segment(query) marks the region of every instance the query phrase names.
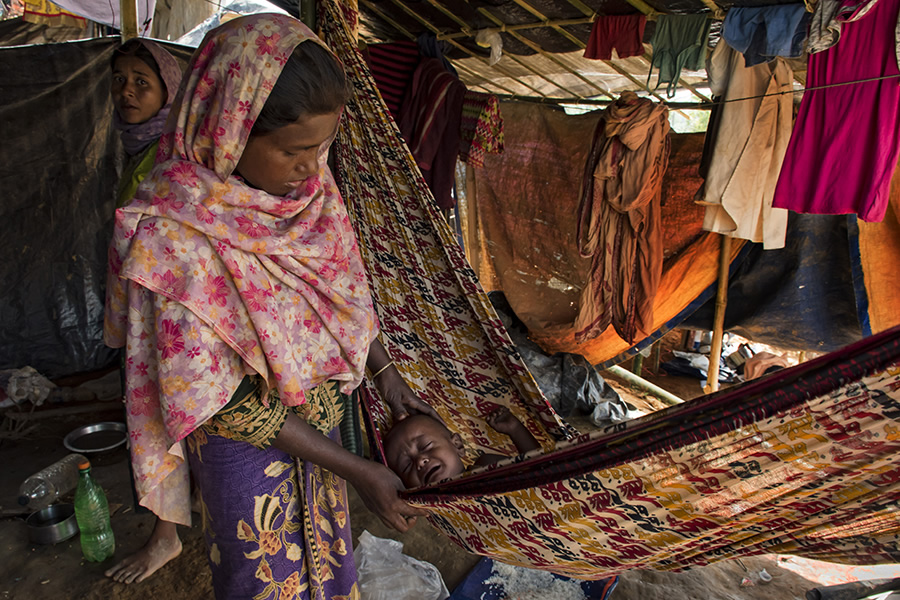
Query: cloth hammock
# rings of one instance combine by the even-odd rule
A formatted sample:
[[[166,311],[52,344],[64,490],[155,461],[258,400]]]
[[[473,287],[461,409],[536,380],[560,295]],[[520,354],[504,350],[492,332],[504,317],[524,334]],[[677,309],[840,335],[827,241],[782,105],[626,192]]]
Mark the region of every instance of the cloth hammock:
[[[862,564],[900,561],[900,465],[893,464],[900,446],[900,327],[779,374],[616,426],[612,430],[576,437],[554,414],[525,367],[435,205],[356,48],[354,8],[322,2],[325,40],[343,60],[355,86],[355,96],[345,111],[333,152],[336,175],[359,237],[382,326],[383,341],[410,386],[437,409],[448,426],[462,436],[468,450],[488,452],[515,455],[510,439],[492,432],[483,419],[497,405],[509,406],[541,443],[542,450],[461,475],[449,481],[407,493],[407,499],[431,512],[430,522],[461,547],[496,560],[586,579],[597,579],[635,568],[677,570],[728,558],[772,552]],[[380,433],[390,425],[386,407],[366,389],[367,417],[376,457],[380,450]]]

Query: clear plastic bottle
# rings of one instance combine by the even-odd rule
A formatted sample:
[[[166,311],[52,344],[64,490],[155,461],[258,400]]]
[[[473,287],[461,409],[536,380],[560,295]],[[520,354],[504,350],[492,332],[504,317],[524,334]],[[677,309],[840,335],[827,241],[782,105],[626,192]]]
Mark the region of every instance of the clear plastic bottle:
[[[35,511],[47,507],[64,494],[72,490],[77,486],[79,478],[78,464],[86,459],[82,454],[69,454],[69,455],[34,474],[29,477],[20,485],[18,501],[20,505],[25,506],[30,510]]]
[[[80,532],[81,545],[84,557],[90,561],[100,562],[112,556],[115,550],[115,542],[111,525],[107,500],[102,488],[92,479],[90,462],[84,458],[78,466],[79,472],[79,479],[75,497],[75,509],[76,519]]]

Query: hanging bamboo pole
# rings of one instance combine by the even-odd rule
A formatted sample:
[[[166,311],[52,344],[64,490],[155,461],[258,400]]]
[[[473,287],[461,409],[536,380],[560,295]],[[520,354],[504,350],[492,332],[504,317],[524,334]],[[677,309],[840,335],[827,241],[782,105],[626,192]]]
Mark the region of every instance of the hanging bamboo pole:
[[[138,36],[138,21],[136,4],[136,0],[120,0],[120,30],[121,38],[123,42]]]
[[[707,384],[703,390],[708,394],[719,390],[719,368],[723,343],[725,313],[727,305],[728,276],[731,253],[731,237],[723,235],[721,239],[717,292],[715,310],[714,325],[710,351]]]

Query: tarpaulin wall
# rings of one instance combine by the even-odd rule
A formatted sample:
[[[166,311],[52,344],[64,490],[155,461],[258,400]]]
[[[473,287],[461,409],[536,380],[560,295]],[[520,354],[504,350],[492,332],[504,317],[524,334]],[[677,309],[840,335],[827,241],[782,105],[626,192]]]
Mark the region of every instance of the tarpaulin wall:
[[[50,378],[106,367],[115,360],[116,353],[102,343],[102,332],[107,248],[112,232],[115,190],[122,153],[119,136],[112,126],[112,106],[109,96],[109,60],[118,42],[117,37],[56,44],[0,48],[0,129],[5,137],[0,147],[0,241],[0,370],[30,365]]]
[[[567,115],[561,110],[537,104],[503,103],[505,150],[502,155],[487,155],[484,168],[470,170],[467,200],[466,251],[486,290],[503,290],[516,315],[528,326],[530,337],[549,352],[570,352],[583,355],[595,365],[616,357],[631,347],[610,328],[598,338],[581,344],[575,343],[573,326],[582,284],[586,281],[590,260],[579,257],[575,239],[579,184],[592,133],[601,111],[578,115]],[[654,305],[655,329],[663,331],[675,325],[668,323],[715,282],[718,262],[719,237],[702,231],[703,209],[692,201],[702,182],[697,169],[702,152],[704,134],[674,134],[668,171],[663,181],[664,271]],[[738,255],[742,244],[733,244],[734,255]]]
[[[861,338],[865,334],[860,323],[866,319],[866,313],[857,311],[857,301],[866,296],[861,279],[854,280],[854,272],[858,270],[859,258],[854,250],[858,237],[856,216],[807,215],[790,213],[785,248],[778,250],[763,250],[761,244],[748,244],[749,250],[733,271],[729,281],[725,328],[748,338],[791,349],[824,352],[836,350]],[[715,307],[714,296],[683,322],[684,326],[712,329]]]

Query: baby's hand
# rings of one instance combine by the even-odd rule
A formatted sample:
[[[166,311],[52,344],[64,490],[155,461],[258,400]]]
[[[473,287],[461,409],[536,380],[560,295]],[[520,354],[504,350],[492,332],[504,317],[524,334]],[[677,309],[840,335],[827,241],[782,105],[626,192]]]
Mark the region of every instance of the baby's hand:
[[[511,412],[507,407],[501,407],[490,414],[487,418],[487,422],[494,430],[505,434],[510,435],[520,427],[522,427],[521,423]]]

